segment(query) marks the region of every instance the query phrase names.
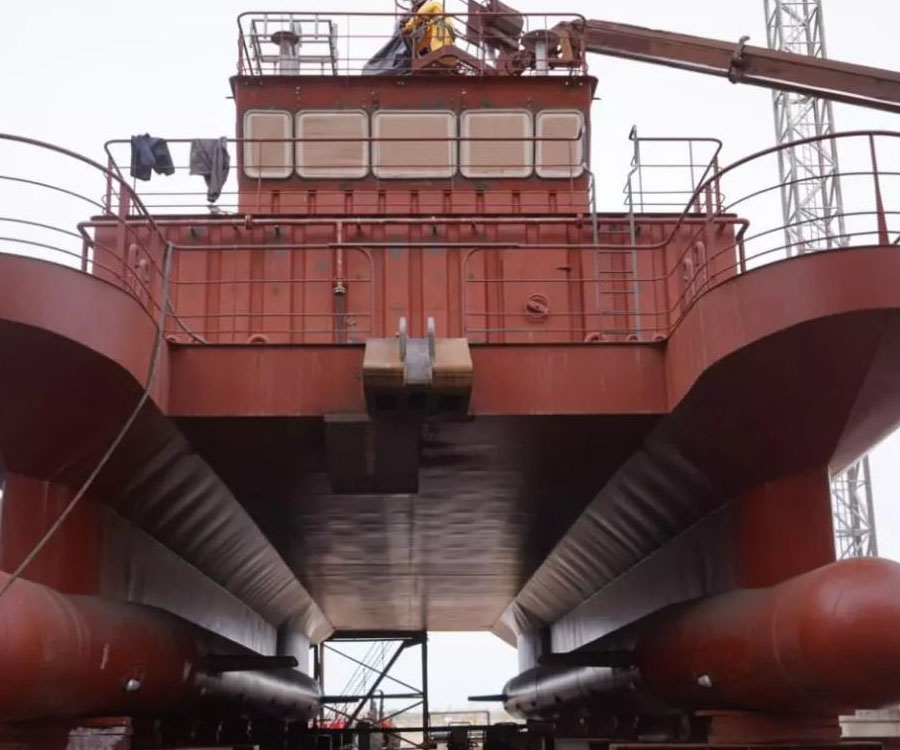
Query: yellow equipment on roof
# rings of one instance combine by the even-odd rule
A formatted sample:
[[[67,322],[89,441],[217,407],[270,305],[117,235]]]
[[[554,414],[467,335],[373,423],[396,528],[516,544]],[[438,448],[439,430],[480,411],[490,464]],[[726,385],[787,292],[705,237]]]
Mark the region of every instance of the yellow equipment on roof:
[[[416,9],[415,14],[403,25],[403,32],[414,35],[413,46],[415,54],[421,56],[454,44],[455,36],[452,20],[444,14],[444,4],[442,0],[427,0]],[[441,63],[448,65],[457,65],[456,57],[448,56],[441,59]]]

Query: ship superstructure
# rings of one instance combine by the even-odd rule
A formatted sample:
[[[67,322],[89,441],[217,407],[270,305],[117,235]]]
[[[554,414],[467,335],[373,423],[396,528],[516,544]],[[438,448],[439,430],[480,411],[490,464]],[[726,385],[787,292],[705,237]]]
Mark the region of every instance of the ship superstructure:
[[[635,160],[624,211],[599,211],[591,165],[591,106],[597,86],[585,53],[633,36],[571,14],[521,14],[493,0],[485,5],[358,14],[249,13],[238,18],[238,73],[230,80],[236,107],[235,138],[140,137],[107,143],[108,165],[14,135],[2,140],[88,171],[92,209],[67,235],[78,249],[45,239],[53,221],[9,220],[36,233],[6,239],[67,261],[0,253],[0,343],[15,354],[0,367],[0,446],[6,471],[0,528],[0,666],[0,746],[63,747],[73,730],[102,737],[134,724],[136,747],[210,742],[211,726],[231,745],[318,747],[342,732],[314,724],[322,696],[309,648],[334,636],[421,638],[429,630],[491,630],[518,647],[522,672],[497,697],[533,727],[484,736],[506,746],[574,736],[634,742],[650,736],[709,744],[838,743],[838,712],[898,700],[899,568],[882,560],[834,562],[828,478],[893,429],[900,415],[897,220],[885,198],[894,172],[882,160],[900,141],[894,132],[829,134],[829,144],[866,155],[848,171],[858,188],[834,251],[799,254],[780,220],[753,208],[779,191],[774,169],[781,146],[723,168],[715,140],[634,138]],[[655,191],[644,181],[655,167],[640,156],[661,141],[690,152],[688,188]],[[730,57],[733,76],[758,76],[756,52],[742,44]],[[188,172],[207,177],[194,195],[178,190]],[[653,38],[625,56],[661,55]],[[57,186],[22,177],[17,183],[57,194]],[[866,666],[862,676],[842,677],[849,662]],[[746,175],[772,175],[748,191]],[[131,177],[158,169],[148,184]]]

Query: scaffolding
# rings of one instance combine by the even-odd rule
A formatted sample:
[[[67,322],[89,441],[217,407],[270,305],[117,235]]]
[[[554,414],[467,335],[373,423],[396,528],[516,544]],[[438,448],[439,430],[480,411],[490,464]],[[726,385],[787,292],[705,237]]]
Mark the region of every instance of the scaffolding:
[[[427,750],[431,747],[428,688],[428,637],[425,631],[401,632],[386,632],[355,632],[337,633],[315,648],[314,673],[324,692],[326,652],[356,666],[339,694],[322,696],[317,728],[336,731],[346,740],[351,740],[360,728],[373,728],[381,743],[363,743],[371,750]],[[398,678],[393,672],[400,658],[408,649],[417,649],[420,657],[421,685],[417,686]],[[421,710],[420,742],[413,742],[395,727],[394,720],[416,709]],[[368,647],[360,659],[343,648],[361,644]],[[387,694],[381,687],[386,682],[394,686]],[[386,709],[386,702],[395,704],[392,709]],[[396,708],[396,701],[401,701],[402,708]],[[340,742],[342,748],[349,743]]]

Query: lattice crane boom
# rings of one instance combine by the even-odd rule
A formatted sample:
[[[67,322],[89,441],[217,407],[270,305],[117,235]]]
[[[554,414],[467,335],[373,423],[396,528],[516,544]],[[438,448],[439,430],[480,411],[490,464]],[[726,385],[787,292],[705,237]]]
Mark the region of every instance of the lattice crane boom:
[[[787,247],[802,253],[830,249],[847,245],[837,143],[831,136],[836,131],[832,100],[788,90],[775,90],[773,96],[777,142],[782,145],[813,138],[820,140],[780,151],[781,192]],[[841,558],[877,556],[877,548],[871,475],[868,457],[864,457],[832,480],[832,502],[837,555]],[[828,65],[822,0],[764,0],[769,47],[778,53],[808,56],[809,60]]]

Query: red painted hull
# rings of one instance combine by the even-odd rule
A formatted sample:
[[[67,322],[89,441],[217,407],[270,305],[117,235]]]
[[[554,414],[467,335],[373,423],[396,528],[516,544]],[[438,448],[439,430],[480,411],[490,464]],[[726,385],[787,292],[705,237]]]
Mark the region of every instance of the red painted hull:
[[[662,696],[674,705],[704,708],[736,708],[772,712],[833,714],[900,704],[900,565],[886,560],[860,559],[838,562],[768,588],[735,591],[662,613],[643,626],[644,633],[637,646],[637,662],[648,690]]]
[[[118,603],[97,597],[65,595],[21,578],[8,589],[0,606],[0,722],[98,715],[161,715],[224,716],[257,715],[304,721],[318,708],[318,685],[305,675],[290,669],[267,672],[214,672],[209,657],[253,654],[249,650],[156,608]],[[0,586],[10,578],[0,572]]]
[[[836,562],[770,587],[737,590],[669,608],[636,623],[628,631],[629,652],[617,657],[622,665],[606,667],[539,668],[515,678],[505,688],[507,710],[522,717],[552,719],[569,712],[605,705],[629,713],[680,710],[753,711],[779,715],[832,716],[862,708],[878,708],[900,702],[900,564],[876,558]],[[603,659],[603,652],[587,652],[584,659]]]

